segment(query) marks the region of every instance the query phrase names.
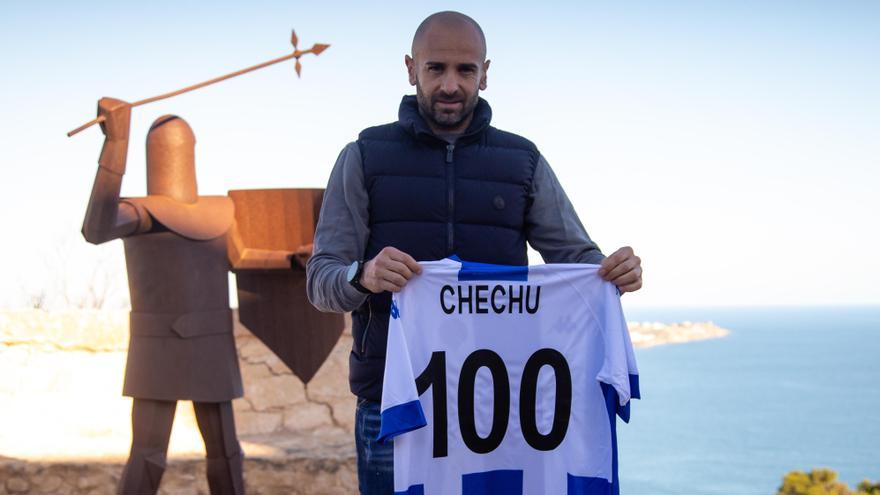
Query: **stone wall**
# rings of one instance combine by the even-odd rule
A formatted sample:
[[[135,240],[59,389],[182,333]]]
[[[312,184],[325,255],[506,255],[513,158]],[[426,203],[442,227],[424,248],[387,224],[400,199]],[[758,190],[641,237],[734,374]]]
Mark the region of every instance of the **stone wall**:
[[[120,397],[127,344],[127,313],[123,311],[50,313],[41,311],[0,311],[0,494],[113,494],[130,446],[130,399]],[[245,476],[248,494],[347,494],[356,492],[356,475],[353,439],[354,400],[347,385],[347,361],[352,339],[348,328],[307,387],[270,351],[239,323],[234,329],[246,396],[233,402],[239,436],[246,455]],[[207,494],[203,460],[204,450],[190,404],[179,403],[169,450],[169,462],[160,493],[167,495]]]
[[[236,322],[235,334],[245,388],[245,397],[234,402],[237,426],[241,435],[262,434],[297,433],[333,429],[353,431],[355,401],[348,388],[348,356],[351,345],[351,335],[348,326],[327,360],[308,385],[304,385],[275,354],[240,324]],[[347,324],[351,321],[346,317]]]

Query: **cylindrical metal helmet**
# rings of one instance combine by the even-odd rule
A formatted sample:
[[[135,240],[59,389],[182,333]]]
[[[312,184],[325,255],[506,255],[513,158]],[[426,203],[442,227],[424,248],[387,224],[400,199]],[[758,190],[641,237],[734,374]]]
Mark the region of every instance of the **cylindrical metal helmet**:
[[[198,198],[194,158],[195,137],[191,128],[182,118],[172,115],[166,115],[155,120],[148,133],[146,146],[147,160],[147,195],[159,195],[169,197],[179,202],[191,204],[197,202]]]

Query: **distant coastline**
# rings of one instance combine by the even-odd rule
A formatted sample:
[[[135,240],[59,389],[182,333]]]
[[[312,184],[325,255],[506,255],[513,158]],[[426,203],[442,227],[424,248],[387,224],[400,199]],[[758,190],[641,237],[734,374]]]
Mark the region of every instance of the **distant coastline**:
[[[729,330],[720,327],[711,322],[694,322],[686,321],[681,323],[667,324],[653,322],[637,322],[628,324],[633,344],[635,348],[646,348],[661,345],[683,343],[704,340],[722,338],[730,334]]]

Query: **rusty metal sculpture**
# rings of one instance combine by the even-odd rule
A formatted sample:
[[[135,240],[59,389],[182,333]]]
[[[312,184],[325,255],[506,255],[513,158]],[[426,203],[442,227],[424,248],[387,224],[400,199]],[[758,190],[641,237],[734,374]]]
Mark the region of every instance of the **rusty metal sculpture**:
[[[199,196],[196,184],[193,131],[181,117],[163,115],[153,123],[147,137],[147,197],[119,198],[126,165],[132,104],[106,97],[98,102],[98,117],[70,134],[100,122],[105,139],[82,231],[88,241],[96,244],[123,238],[131,299],[130,340],[123,394],[134,398],[132,413],[132,449],[118,488],[119,493],[156,493],[165,467],[165,458],[177,400],[192,400],[206,448],[208,483],[212,494],[243,494],[243,456],[236,436],[231,401],[243,393],[229,307],[227,275],[229,267],[265,289],[260,277],[276,272],[297,275],[289,268],[297,262],[302,265],[309,256],[316,215],[314,199],[284,209],[284,215],[306,215],[312,221],[293,221],[287,244],[272,243],[255,247],[242,241],[255,239],[256,211],[236,212],[233,200],[226,196]],[[316,348],[307,337],[302,350],[288,350],[299,346],[294,327],[300,323],[288,318],[304,315],[305,311],[288,311],[287,318],[262,315],[272,323],[259,325],[281,335],[280,329],[287,330],[288,337],[274,340],[274,352],[287,355],[286,362],[302,376],[315,365],[313,356],[304,366],[297,363],[297,356],[314,354]],[[327,45],[315,47],[169,94],[142,101],[155,101],[307,53],[320,53]],[[342,328],[342,319],[306,319],[326,328],[333,327],[337,338]],[[317,191],[292,192],[286,196],[315,198]],[[300,299],[290,298],[300,304],[305,292],[301,287],[287,290],[303,292]],[[238,217],[245,235],[238,230]],[[259,306],[270,313],[273,307]],[[285,290],[276,283],[272,289]]]
[[[226,233],[233,224],[234,207],[229,197],[199,197],[195,181],[193,132],[183,120],[170,115],[155,120],[147,137],[147,197],[119,199],[121,183],[125,170],[131,106],[119,100],[103,98],[98,105],[106,138],[82,231],[87,241],[98,244],[116,238],[123,238],[131,299],[130,338],[123,394],[134,398],[132,409],[132,448],[119,485],[119,493],[156,493],[164,470],[167,447],[177,400],[192,400],[207,450],[207,474],[212,493],[243,493],[242,454],[235,433],[231,401],[243,394],[228,302]]]
[[[234,202],[237,230],[233,238],[249,255],[245,257],[255,261],[240,261],[236,270],[240,321],[269,347],[304,383],[308,383],[324,362],[341,334],[344,323],[340,314],[319,312],[307,301],[306,290],[305,263],[312,250],[312,244],[324,189],[271,189],[228,191]],[[251,268],[262,268],[252,252],[284,252],[292,249],[297,263],[293,270],[255,270]]]

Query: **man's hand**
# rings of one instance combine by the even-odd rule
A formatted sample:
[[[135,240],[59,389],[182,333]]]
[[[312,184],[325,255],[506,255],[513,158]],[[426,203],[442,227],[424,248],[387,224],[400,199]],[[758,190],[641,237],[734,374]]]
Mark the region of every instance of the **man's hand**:
[[[642,287],[642,276],[641,259],[635,255],[631,247],[627,246],[619,249],[602,262],[598,274],[605,280],[615,284],[621,293],[636,291]]]
[[[379,293],[384,291],[399,292],[414,274],[420,274],[422,270],[416,261],[409,255],[395,248],[389,246],[382,249],[377,256],[365,263],[360,281],[362,286],[374,293]]]

